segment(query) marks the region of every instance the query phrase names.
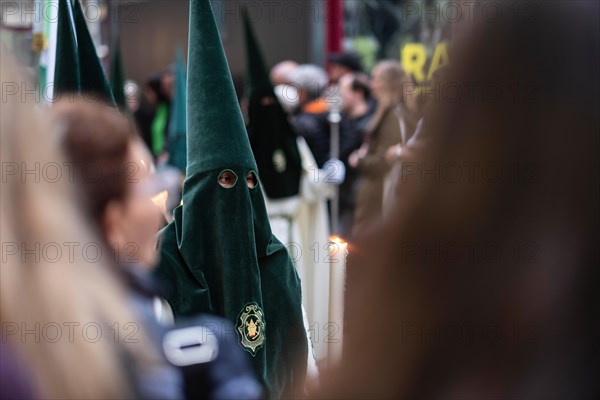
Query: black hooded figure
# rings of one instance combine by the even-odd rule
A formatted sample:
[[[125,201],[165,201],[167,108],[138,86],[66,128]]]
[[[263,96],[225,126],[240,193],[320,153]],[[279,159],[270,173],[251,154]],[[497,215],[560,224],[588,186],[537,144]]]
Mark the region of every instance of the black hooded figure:
[[[262,187],[269,199],[283,199],[298,195],[302,170],[300,154],[297,145],[297,136],[288,120],[288,115],[283,109],[275,95],[274,90],[269,78],[266,66],[252,29],[247,13],[245,9],[243,15],[245,29],[248,72],[248,81],[247,90],[249,101],[248,118],[249,116],[248,131],[251,145],[260,174]]]

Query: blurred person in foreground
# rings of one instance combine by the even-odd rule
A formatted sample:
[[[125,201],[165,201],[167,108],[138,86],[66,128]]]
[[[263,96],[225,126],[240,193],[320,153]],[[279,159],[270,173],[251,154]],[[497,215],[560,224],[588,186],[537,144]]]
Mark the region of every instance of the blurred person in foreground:
[[[349,155],[348,162],[350,166],[357,169],[361,176],[357,195],[353,226],[353,230],[356,234],[362,229],[367,229],[381,220],[385,177],[390,170],[390,166],[386,163],[385,156],[387,149],[391,146],[401,142],[414,131],[416,121],[406,118],[407,114],[404,102],[405,98],[404,93],[409,79],[398,62],[386,60],[379,63],[373,68],[371,86],[372,92],[377,101],[377,107],[362,146]]]
[[[64,127],[62,142],[68,158],[75,166],[75,179],[82,192],[86,213],[102,240],[103,250],[115,264],[112,268],[117,275],[128,287],[132,305],[154,341],[154,348],[162,357],[161,363],[143,373],[144,397],[173,399],[202,395],[211,398],[229,397],[258,398],[261,391],[240,351],[223,332],[233,328],[225,321],[215,317],[200,317],[175,325],[170,307],[161,297],[163,291],[150,272],[158,262],[157,235],[161,220],[157,200],[162,189],[160,177],[155,175],[151,156],[137,134],[133,122],[106,105],[77,101],[73,103],[58,103],[53,110],[55,125]],[[197,334],[191,344],[212,346],[206,335],[212,335],[216,339],[213,356],[205,357],[191,349],[187,353],[184,348],[173,348],[174,338],[185,339],[187,327],[202,333],[201,327],[210,327],[203,335]],[[93,167],[99,169],[99,179],[89,179],[85,173]],[[187,378],[185,388],[180,371],[177,367],[182,367]],[[229,369],[223,374],[222,368]]]
[[[3,176],[0,205],[3,255],[0,284],[0,319],[2,327],[0,393],[2,398],[94,398],[129,398],[142,396],[135,371],[155,364],[156,359],[149,348],[146,332],[127,300],[126,290],[111,272],[105,259],[89,262],[98,243],[97,236],[89,228],[75,192],[68,179],[68,172],[61,169],[58,180],[21,174],[20,170]],[[16,95],[5,97],[0,110],[0,122],[2,162],[35,171],[35,165],[61,167],[67,164],[56,139],[57,129],[50,128],[44,113]],[[31,84],[20,77],[8,51],[1,46],[0,71],[4,97],[5,83]],[[95,325],[87,337],[82,328],[87,324]],[[92,248],[89,258],[81,249],[85,244]],[[39,249],[53,245],[52,253],[44,253]],[[100,331],[100,338],[92,339]]]
[[[103,253],[112,255],[107,258],[117,264],[110,267],[115,274],[130,290],[130,303],[144,322],[155,343],[154,350],[159,350],[162,357],[160,322],[168,323],[169,309],[162,304],[157,296],[158,291],[149,278],[149,269],[157,263],[156,236],[161,220],[159,210],[150,198],[157,192],[151,175],[152,157],[137,137],[133,124],[115,109],[103,104],[92,104],[81,100],[73,102],[58,102],[52,110],[54,126],[64,129],[60,140],[68,160],[74,165],[74,182],[81,191],[83,208],[89,221],[101,239]],[[181,398],[183,394],[182,377],[178,370],[164,359],[145,379],[151,378],[143,385],[151,387],[158,392],[149,391],[143,395],[151,397]],[[92,179],[85,173],[94,167],[99,171],[97,179]]]
[[[419,172],[406,176],[403,199],[393,217],[377,234],[360,239],[350,251],[343,360],[323,398],[497,398],[534,399],[597,398],[600,393],[599,319],[599,191],[599,59],[598,2],[545,2],[540,4],[535,23],[511,18],[511,3],[500,5],[503,17],[498,23],[477,23],[455,47],[446,84],[477,84],[475,91],[462,90],[460,98],[436,104],[426,128],[433,144],[414,154],[412,161]],[[423,175],[423,168],[437,165],[461,165],[461,178]],[[499,89],[494,96],[485,92],[487,85]]]

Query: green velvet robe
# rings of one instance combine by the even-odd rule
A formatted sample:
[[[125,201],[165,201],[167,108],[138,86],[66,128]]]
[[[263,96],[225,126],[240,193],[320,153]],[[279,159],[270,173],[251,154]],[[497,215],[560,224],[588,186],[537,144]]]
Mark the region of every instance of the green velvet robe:
[[[161,232],[161,261],[156,273],[159,278],[170,285],[173,289],[167,298],[178,317],[206,313],[223,316],[234,324],[237,341],[253,361],[257,375],[263,380],[269,398],[302,397],[307,357],[307,342],[302,315],[300,280],[285,247],[272,235],[260,186],[250,188],[246,183],[246,175],[251,172],[258,174],[222,45],[209,0],[191,0],[187,95],[187,174],[183,190],[183,205],[175,210],[174,221]],[[219,177],[223,170],[235,174],[238,179],[230,189],[219,185]]]

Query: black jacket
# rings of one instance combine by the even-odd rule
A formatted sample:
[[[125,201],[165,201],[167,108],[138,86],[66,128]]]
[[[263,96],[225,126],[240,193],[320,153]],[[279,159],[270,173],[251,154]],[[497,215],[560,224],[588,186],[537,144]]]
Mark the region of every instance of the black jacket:
[[[232,398],[259,399],[263,394],[262,388],[255,377],[247,355],[236,342],[235,329],[229,322],[221,318],[212,316],[202,316],[191,318],[174,323],[169,321],[172,314],[166,302],[160,297],[163,293],[154,280],[152,275],[139,265],[130,265],[121,268],[129,288],[134,310],[139,317],[159,354],[159,361],[153,365],[135,366],[132,378],[135,382],[135,389],[140,398],[149,399],[180,399],[187,398],[228,399]]]

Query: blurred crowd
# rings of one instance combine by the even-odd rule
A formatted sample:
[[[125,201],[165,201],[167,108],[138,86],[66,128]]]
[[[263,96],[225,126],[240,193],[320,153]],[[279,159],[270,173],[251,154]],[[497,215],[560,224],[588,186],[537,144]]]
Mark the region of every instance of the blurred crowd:
[[[384,211],[384,186],[389,197],[397,185],[390,180],[384,185],[385,177],[399,160],[402,148],[407,146],[422,121],[425,101],[421,90],[409,85],[411,80],[397,61],[383,60],[375,66],[370,75],[364,71],[359,54],[349,51],[328,56],[328,70],[312,64],[299,64],[292,60],[283,60],[272,67],[270,77],[278,100],[287,113],[294,132],[308,147],[313,163],[310,168],[324,170],[324,178],[310,178],[317,182],[322,181],[340,186],[339,226],[329,228],[342,236],[350,238],[354,229],[379,223]],[[174,96],[174,65],[149,77],[141,89],[133,80],[126,82],[127,107],[133,116],[141,136],[158,166],[166,165],[169,157],[168,137],[172,103]],[[339,151],[334,160],[331,153],[332,113],[339,113]],[[248,99],[240,88],[240,102],[247,121]],[[394,206],[393,196],[387,200],[387,209]],[[326,200],[333,195],[325,190],[322,198]],[[429,80],[422,87],[432,85]],[[330,160],[339,162],[327,164]]]
[[[329,55],[327,68],[283,59],[268,71],[272,92],[255,97],[238,88],[238,99],[259,171],[241,177],[245,188],[262,187],[271,231],[282,244],[299,243],[304,256],[293,260],[301,280],[304,329],[297,341],[280,337],[282,353],[301,342],[309,348],[298,375],[293,368],[281,374],[256,368],[256,360],[240,347],[236,324],[225,316],[196,311],[169,290],[189,294],[190,298],[209,296],[194,271],[178,271],[186,278],[172,278],[164,263],[183,265],[189,249],[222,234],[208,222],[194,220],[197,238],[181,240],[193,215],[228,214],[211,196],[178,213],[205,171],[192,178],[172,160],[176,151],[173,133],[182,109],[177,110],[178,66],[170,66],[142,83],[125,81],[126,110],[76,97],[47,107],[3,94],[1,108],[2,191],[0,207],[2,226],[0,397],[4,398],[141,398],[145,399],[305,397],[320,398],[595,398],[600,394],[598,269],[599,101],[598,5],[587,2],[547,2],[534,25],[503,20],[495,24],[477,23],[456,34],[451,43],[451,63],[431,72],[429,81],[416,85],[396,60],[383,60],[366,72],[358,55],[350,51]],[[327,243],[332,233],[349,240],[342,361],[325,365],[326,346],[312,337],[309,326],[327,323],[325,278],[308,256],[311,243]],[[278,104],[285,114],[281,121],[290,134],[292,148],[267,154],[266,166],[298,166],[297,186],[281,195],[263,170],[256,107]],[[274,254],[277,243],[267,239],[261,255],[260,208],[255,197],[249,197],[251,240],[248,258],[259,259]],[[30,179],[32,165],[71,165],[69,179]],[[1,82],[26,82],[9,51],[2,46]],[[218,185],[230,189],[238,178],[232,169],[218,175]],[[243,327],[251,338],[262,321],[258,316]],[[160,246],[174,246],[182,252],[167,260]],[[184,225],[159,245],[156,234]],[[448,99],[443,88],[462,88],[462,94]],[[501,93],[491,98],[482,90],[492,84]],[[216,263],[232,256],[224,250],[210,259]],[[195,168],[207,154],[196,154]],[[480,250],[492,246],[494,257]],[[306,382],[295,382],[295,377],[306,375]],[[214,279],[227,281],[226,271]],[[508,3],[500,7],[510,15]]]

